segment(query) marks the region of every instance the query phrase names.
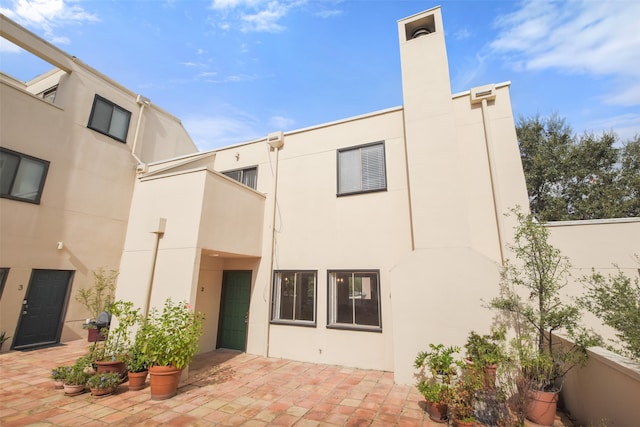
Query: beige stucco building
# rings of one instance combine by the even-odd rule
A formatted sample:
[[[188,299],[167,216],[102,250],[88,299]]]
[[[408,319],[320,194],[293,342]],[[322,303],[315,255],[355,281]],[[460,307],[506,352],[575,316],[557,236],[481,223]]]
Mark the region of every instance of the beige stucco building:
[[[6,275],[1,304],[1,328],[20,337],[21,303],[35,287],[39,269],[70,271],[56,340],[79,338],[85,315],[70,296],[88,283],[91,269],[104,266],[120,269],[116,296],[143,308],[160,307],[166,298],[185,300],[207,315],[200,351],[226,347],[266,356],[393,371],[397,382],[413,383],[413,357],[429,343],[462,344],[470,330],[488,331],[493,316],[481,303],[497,293],[500,270],[515,221],[503,215],[511,208],[528,204],[507,83],[495,83],[452,95],[440,8],[435,8],[398,21],[404,105],[291,132],[273,132],[264,138],[206,152],[198,152],[177,119],[2,17],[2,35],[47,59],[60,70],[25,85],[3,76],[1,147],[48,162],[46,181],[39,188],[39,203],[5,195],[0,199],[1,241],[0,264]],[[640,221],[557,226],[552,233],[559,247],[589,266],[608,268],[613,261],[632,272],[631,255],[640,240]],[[127,131],[116,137],[93,123],[97,103],[111,108],[112,116],[129,114]],[[40,93],[58,85],[54,102],[41,99]],[[598,247],[585,248],[580,230]],[[36,113],[42,126],[30,126]]]

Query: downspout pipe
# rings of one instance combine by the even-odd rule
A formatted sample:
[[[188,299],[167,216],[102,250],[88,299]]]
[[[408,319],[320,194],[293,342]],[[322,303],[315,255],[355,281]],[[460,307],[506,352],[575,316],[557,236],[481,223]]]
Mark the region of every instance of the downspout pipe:
[[[279,150],[284,146],[283,132],[276,132],[268,134],[267,143],[271,149],[275,150],[275,168],[272,195],[273,193],[273,202],[271,230],[271,248],[269,273],[270,277],[269,282],[269,289],[267,305],[268,308],[267,313],[266,356],[269,357],[270,349],[271,311],[271,303],[273,296],[273,286],[274,276],[273,272],[276,247],[276,229],[277,199],[279,164]]]
[[[146,164],[137,156],[136,151],[141,125],[143,114],[145,107],[152,105],[149,99],[143,96],[138,94],[136,99],[136,103],[140,105],[139,113],[133,140],[132,146],[131,153],[134,158],[138,163],[137,168],[137,173],[142,173],[146,171]]]

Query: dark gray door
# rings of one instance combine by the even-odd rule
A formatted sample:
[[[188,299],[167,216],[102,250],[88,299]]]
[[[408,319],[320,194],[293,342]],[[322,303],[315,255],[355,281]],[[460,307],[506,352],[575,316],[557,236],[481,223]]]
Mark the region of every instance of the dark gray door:
[[[222,293],[217,347],[245,351],[246,346],[247,322],[249,307],[251,284],[251,271],[223,271]]]
[[[62,270],[33,270],[25,299],[22,305],[19,323],[12,348],[19,349],[53,344],[59,342],[64,312],[66,307],[69,287],[73,272]]]

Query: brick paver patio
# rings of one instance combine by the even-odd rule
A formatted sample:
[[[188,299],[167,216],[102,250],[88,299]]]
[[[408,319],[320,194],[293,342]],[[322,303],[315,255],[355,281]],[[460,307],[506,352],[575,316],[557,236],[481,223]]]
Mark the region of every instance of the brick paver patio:
[[[197,356],[190,368],[188,381],[178,390],[178,395],[166,401],[151,401],[148,387],[140,391],[129,391],[126,383],[120,386],[115,395],[97,398],[87,393],[73,397],[66,397],[62,390],[55,389],[49,376],[51,368],[72,363],[87,350],[87,342],[81,340],[54,347],[26,352],[11,352],[0,355],[0,423],[3,427],[18,426],[99,426],[107,425],[128,426],[267,426],[442,426],[430,421],[422,406],[423,398],[414,387],[393,384],[393,373],[268,358],[230,351],[217,351]]]

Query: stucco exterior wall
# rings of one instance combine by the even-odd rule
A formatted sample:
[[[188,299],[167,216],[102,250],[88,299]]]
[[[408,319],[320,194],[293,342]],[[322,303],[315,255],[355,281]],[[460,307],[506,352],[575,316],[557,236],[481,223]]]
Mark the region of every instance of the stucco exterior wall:
[[[123,248],[135,178],[137,161],[131,154],[139,109],[135,94],[2,16],[0,35],[59,68],[27,82],[21,82],[7,76],[0,78],[0,145],[5,148],[50,162],[40,202],[36,204],[5,198],[0,198],[0,266],[9,270],[0,306],[0,328],[14,338],[33,269],[74,271],[63,312],[62,342],[87,336],[81,325],[90,315],[74,298],[78,289],[93,286],[92,270],[99,268],[118,269]],[[137,144],[144,162],[166,157],[196,152],[196,147],[175,117],[153,106],[144,111],[140,135],[147,134]],[[94,98],[97,93],[132,113],[125,143],[87,128]],[[36,95],[58,85],[53,103],[44,100]],[[57,249],[58,242],[62,242],[62,249]]]

